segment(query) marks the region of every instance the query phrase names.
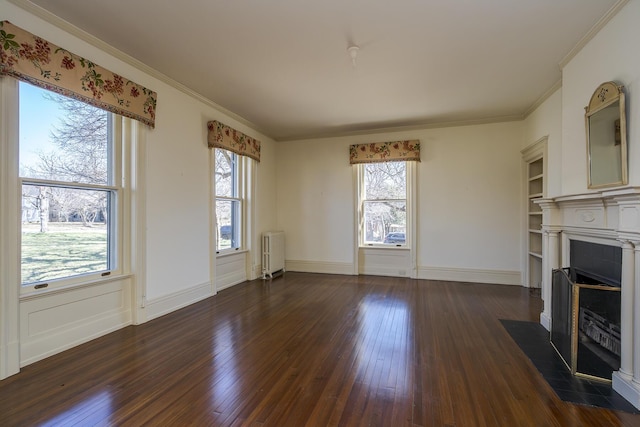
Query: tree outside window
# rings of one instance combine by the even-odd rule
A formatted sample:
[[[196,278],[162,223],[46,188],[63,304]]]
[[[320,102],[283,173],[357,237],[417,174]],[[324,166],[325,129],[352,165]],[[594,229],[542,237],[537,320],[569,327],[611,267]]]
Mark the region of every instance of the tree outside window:
[[[362,210],[363,218],[361,231],[363,243],[368,244],[387,244],[397,246],[406,244],[407,204],[407,175],[406,162],[402,161],[390,162],[369,163],[361,165],[363,182],[362,203]]]
[[[22,183],[22,221],[21,272],[24,285],[110,270],[114,268],[115,253],[114,234],[111,225],[119,188],[116,184],[111,114],[82,102],[46,91],[20,82],[20,139],[19,143],[20,169],[19,173]]]

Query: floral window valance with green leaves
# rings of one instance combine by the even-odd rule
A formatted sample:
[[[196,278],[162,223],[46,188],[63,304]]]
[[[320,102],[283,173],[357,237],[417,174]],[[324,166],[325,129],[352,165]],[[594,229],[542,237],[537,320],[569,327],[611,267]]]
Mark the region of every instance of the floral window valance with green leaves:
[[[254,159],[259,162],[260,160],[260,141],[250,137],[218,121],[210,121],[207,123],[208,133],[207,139],[209,148],[220,148],[228,150],[240,155],[247,156]]]
[[[157,93],[150,90],[102,67],[84,58],[74,54],[16,26],[7,21],[0,21],[0,75],[7,75],[57,93],[77,99],[102,109],[141,121],[153,128],[155,124]]]
[[[350,164],[383,162],[398,161],[420,161],[420,140],[405,140],[401,141],[374,143],[358,144],[350,145]]]

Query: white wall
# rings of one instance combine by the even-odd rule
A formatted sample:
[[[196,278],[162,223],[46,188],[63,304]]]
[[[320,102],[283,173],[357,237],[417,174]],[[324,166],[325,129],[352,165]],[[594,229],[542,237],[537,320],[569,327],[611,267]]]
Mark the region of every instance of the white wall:
[[[147,148],[147,234],[148,238],[147,255],[147,265],[148,301],[193,288],[205,288],[210,282],[209,222],[210,192],[209,150],[206,144],[206,121],[216,119],[261,140],[261,161],[256,168],[256,193],[254,202],[256,206],[255,230],[250,262],[258,270],[260,262],[260,233],[275,227],[275,169],[274,142],[210,107],[165,84],[155,84],[154,89],[158,91],[158,110],[155,130],[148,133]]]
[[[521,210],[520,154],[522,134],[522,122],[406,131],[278,143],[277,177],[278,189],[278,225],[287,235],[286,261],[306,261],[306,264],[292,263],[308,271],[327,271],[353,273],[355,233],[353,175],[348,160],[349,144],[410,139],[421,139],[422,160],[417,171],[418,186],[417,251],[419,277],[484,281],[520,284],[520,263],[519,259]]]
[[[547,168],[546,183],[547,197],[553,197],[561,195],[562,187],[562,89],[558,89],[551,95],[523,121],[523,132],[522,149],[546,136],[548,137],[547,146]]]
[[[602,83],[608,81],[615,81],[625,86],[628,110],[627,114],[629,155],[629,185],[640,185],[640,151],[637,146],[640,134],[640,57],[637,53],[640,36],[640,0],[631,0],[579,53],[567,63],[563,69],[562,111],[563,131],[562,156],[562,194],[587,193],[586,144],[584,110],[596,88]]]
[[[285,248],[287,261],[304,261],[318,263],[338,264],[353,271],[354,253],[354,233],[353,222],[354,214],[352,169],[349,164],[348,147],[350,140],[343,138],[282,142],[278,143],[277,174],[277,199],[278,203],[277,218],[278,228],[285,231]],[[309,271],[323,271],[320,267]]]
[[[254,239],[251,244],[253,248],[252,255],[253,259],[250,260],[254,273],[253,277],[257,277],[261,275],[262,266],[261,247],[261,236],[263,232],[277,229],[277,200],[276,196],[277,192],[276,172],[277,160],[277,145],[271,141],[266,141],[261,147],[261,161],[257,167],[256,171],[255,212],[255,228]]]
[[[206,143],[206,119],[201,105],[168,86],[163,84],[153,90],[158,91],[158,109],[155,130],[148,132],[146,192],[147,205],[147,300],[152,301],[156,298],[173,293],[181,289],[209,282],[209,219],[208,204],[210,188],[209,158]]]
[[[512,280],[519,284],[520,262],[518,249],[521,245],[520,228],[521,218],[520,146],[522,135],[522,122],[436,129],[420,132],[419,137],[422,142],[422,160],[418,172],[418,269],[446,268],[463,271],[470,270],[512,274]]]

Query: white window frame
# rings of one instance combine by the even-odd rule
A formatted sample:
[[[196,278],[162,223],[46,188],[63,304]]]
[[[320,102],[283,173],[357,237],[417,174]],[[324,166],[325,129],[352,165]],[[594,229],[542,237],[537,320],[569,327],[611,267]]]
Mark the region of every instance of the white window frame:
[[[146,322],[146,195],[146,149],[147,127],[135,120],[119,116],[114,121],[114,135],[121,135],[121,158],[116,162],[121,171],[119,180],[113,183],[121,188],[118,198],[117,212],[114,216],[112,236],[116,239],[116,270],[112,270],[110,276],[85,276],[71,280],[53,280],[47,288],[37,290],[32,287],[21,286],[21,180],[19,175],[19,84],[17,79],[0,76],[0,207],[0,304],[0,324],[7,326],[0,329],[0,380],[19,372],[21,364],[21,341],[24,331],[25,323],[21,321],[23,303],[36,302],[41,309],[57,306],[63,301],[83,304],[88,295],[95,295],[94,290],[113,283],[128,289],[123,296],[122,319],[126,319],[129,309],[133,325]]]
[[[247,205],[246,201],[248,190],[248,178],[249,160],[246,156],[242,156],[227,150],[234,158],[232,170],[232,196],[219,196],[215,194],[216,188],[216,150],[224,150],[220,148],[211,148],[212,163],[212,182],[213,204],[212,208],[213,216],[213,229],[212,233],[214,238],[213,248],[217,256],[222,256],[247,250]],[[238,207],[234,218],[237,235],[237,246],[228,248],[218,249],[219,235],[218,219],[216,213],[217,201],[223,201],[236,202]]]
[[[131,126],[127,126],[127,130],[123,129],[124,117],[107,111],[109,115],[108,131],[111,136],[111,150],[109,162],[109,182],[103,185],[72,183],[22,177],[17,173],[15,179],[15,184],[20,194],[23,184],[31,184],[76,189],[90,189],[111,192],[110,229],[108,233],[108,269],[94,272],[30,283],[23,284],[19,267],[18,272],[18,281],[21,295],[26,295],[58,289],[95,283],[124,275],[126,266],[131,263],[125,259],[125,251],[130,256],[129,251],[125,249],[124,241],[130,239],[130,230],[125,230],[125,213],[128,209],[130,196],[130,173],[125,172],[124,164],[131,166],[130,155],[122,139],[133,135]],[[19,231],[21,227],[21,212],[16,212],[17,226]],[[18,257],[20,262],[22,250],[21,238],[19,236],[18,247]],[[15,149],[19,154],[19,139],[15,138],[10,144],[15,145]],[[17,102],[11,108],[19,109],[19,87],[17,93]],[[18,204],[18,211],[21,209],[22,202]],[[16,165],[20,161],[16,158]]]
[[[369,242],[365,241],[364,203],[367,202],[365,188],[365,173],[366,163],[356,164],[356,172],[357,222],[357,247],[362,248],[408,249],[411,249],[414,241],[416,228],[415,224],[416,216],[415,212],[416,200],[416,166],[414,161],[405,161],[406,169],[405,175],[406,183],[406,199],[394,199],[390,201],[406,201],[406,205],[405,244],[399,245],[395,243]],[[375,201],[386,201],[379,199]]]

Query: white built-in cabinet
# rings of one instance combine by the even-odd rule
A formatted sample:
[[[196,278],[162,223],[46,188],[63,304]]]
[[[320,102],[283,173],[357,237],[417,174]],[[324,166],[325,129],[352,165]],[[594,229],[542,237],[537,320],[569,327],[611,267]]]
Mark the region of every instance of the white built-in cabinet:
[[[547,141],[546,137],[522,150],[524,166],[524,181],[526,201],[525,239],[525,246],[524,251],[525,255],[523,281],[524,285],[533,288],[541,288],[542,277],[542,211],[539,205],[534,202],[544,197],[546,192],[546,167],[545,160]]]

